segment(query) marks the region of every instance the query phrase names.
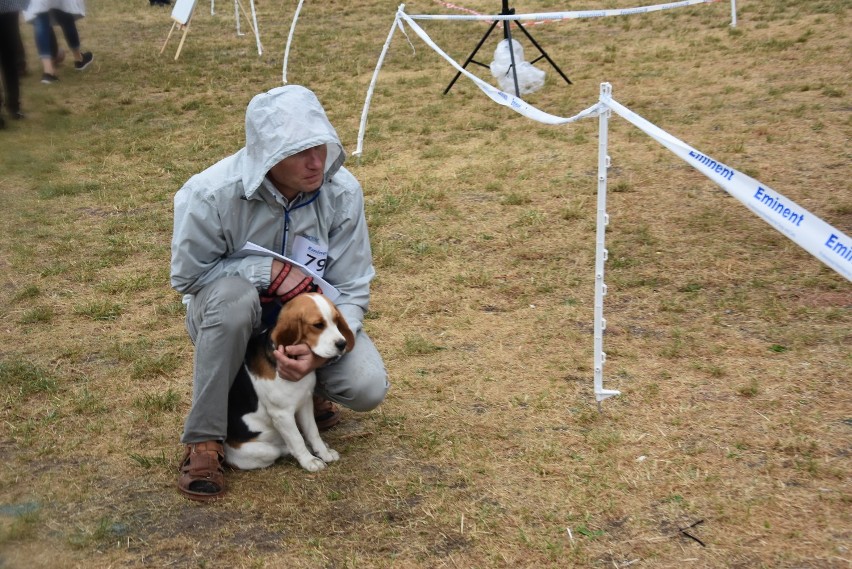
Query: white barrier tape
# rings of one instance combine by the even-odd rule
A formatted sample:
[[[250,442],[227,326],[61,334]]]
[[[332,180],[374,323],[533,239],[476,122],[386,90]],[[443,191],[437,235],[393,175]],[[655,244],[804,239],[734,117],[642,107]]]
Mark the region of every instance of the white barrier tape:
[[[299,0],[291,25],[288,36],[287,42],[286,42],[284,58],[282,68],[282,78],[284,86],[288,83],[287,76],[287,69],[290,49],[296,25],[304,0]]]
[[[718,2],[721,0],[682,0],[682,1],[656,5],[621,9],[590,10],[580,11],[556,12],[503,15],[411,15],[410,18],[417,20],[475,20],[498,21],[506,20],[519,21],[532,21],[537,22],[559,20],[606,17],[648,13],[669,9],[701,4]]]
[[[657,141],[714,182],[783,234],[850,281],[852,281],[852,239],[848,236],[781,194],[733,168],[715,160],[700,152],[613,100],[609,99],[602,103]]]

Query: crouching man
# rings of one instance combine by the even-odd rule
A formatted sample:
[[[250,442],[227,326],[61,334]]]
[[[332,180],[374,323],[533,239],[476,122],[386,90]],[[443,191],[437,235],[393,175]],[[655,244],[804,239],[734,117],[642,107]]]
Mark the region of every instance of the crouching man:
[[[289,346],[275,351],[279,376],[295,381],[316,370],[315,414],[321,430],[337,424],[341,415],[335,403],[360,412],[371,411],[383,401],[389,386],[383,360],[361,325],[370,300],[370,284],[374,274],[361,185],[343,165],[346,154],[315,93],[301,86],[286,85],[255,96],[246,109],[246,147],[190,178],[174,197],[174,228],[171,249],[171,285],[185,297],[187,330],[195,347],[192,406],[186,419],[181,441],[186,447],[177,484],[180,491],[193,500],[211,500],[225,492],[223,442],[227,432],[228,392],[242,362],[249,339],[274,321],[282,304],[299,293],[315,288],[312,278],[296,267],[264,255],[234,256],[248,241],[274,251],[307,266],[341,292],[335,301],[357,339],[353,351],[330,363],[312,354],[306,345]]]

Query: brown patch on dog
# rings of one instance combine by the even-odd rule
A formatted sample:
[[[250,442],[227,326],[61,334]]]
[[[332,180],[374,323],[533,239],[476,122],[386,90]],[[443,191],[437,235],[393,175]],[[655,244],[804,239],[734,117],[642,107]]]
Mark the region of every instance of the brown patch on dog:
[[[265,334],[257,338],[254,338],[250,341],[245,360],[245,365],[256,377],[269,380],[274,380],[277,376],[276,363],[268,338]]]
[[[334,315],[334,322],[338,329],[344,337],[346,341],[346,353],[351,352],[354,347],[355,338],[345,319],[335,305],[331,303]]]
[[[287,346],[305,343],[312,345],[316,343],[312,341],[314,335],[309,327],[313,320],[321,319],[314,301],[306,294],[295,297],[285,304],[280,311],[276,325],[270,335],[274,346]]]

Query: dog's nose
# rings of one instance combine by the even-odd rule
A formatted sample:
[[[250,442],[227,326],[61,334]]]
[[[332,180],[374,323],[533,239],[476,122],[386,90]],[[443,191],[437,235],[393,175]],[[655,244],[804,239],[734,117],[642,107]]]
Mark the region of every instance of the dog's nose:
[[[343,352],[344,351],[346,347],[346,343],[345,339],[341,339],[334,343],[339,352]]]

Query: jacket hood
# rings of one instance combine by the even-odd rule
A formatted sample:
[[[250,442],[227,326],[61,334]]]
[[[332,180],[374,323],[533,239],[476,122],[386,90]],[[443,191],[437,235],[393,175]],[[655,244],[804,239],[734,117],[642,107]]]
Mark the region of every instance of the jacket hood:
[[[258,189],[269,170],[276,164],[285,158],[306,149],[324,144],[328,147],[323,181],[329,181],[343,164],[346,156],[337,134],[315,94],[306,88],[298,85],[286,85],[255,96],[248,105],[246,113],[246,142],[242,176],[246,197],[250,198]]]

